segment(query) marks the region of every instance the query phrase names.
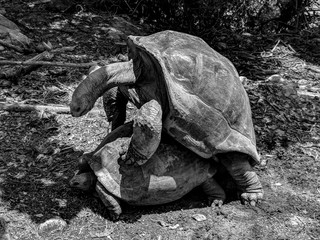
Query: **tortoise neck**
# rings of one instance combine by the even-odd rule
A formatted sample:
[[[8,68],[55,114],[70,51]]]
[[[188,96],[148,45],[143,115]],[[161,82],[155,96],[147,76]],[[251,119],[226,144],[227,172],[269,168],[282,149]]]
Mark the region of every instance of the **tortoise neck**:
[[[130,61],[110,64],[106,66],[100,71],[96,74],[100,74],[100,76],[96,79],[98,79],[97,84],[93,84],[92,88],[96,89],[96,91],[98,95],[98,97],[102,96],[106,91],[114,87],[124,85],[129,85],[134,84],[139,76],[135,76],[140,72],[134,69],[134,65],[131,59]]]

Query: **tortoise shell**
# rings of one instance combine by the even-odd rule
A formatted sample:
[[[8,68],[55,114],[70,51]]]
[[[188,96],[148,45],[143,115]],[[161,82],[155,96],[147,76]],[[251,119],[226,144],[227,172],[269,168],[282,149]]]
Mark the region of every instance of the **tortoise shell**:
[[[130,142],[130,138],[118,138],[100,151],[99,154],[89,160],[89,163],[96,176],[98,181],[102,184],[105,189],[96,188],[97,191],[106,191],[118,198],[132,205],[156,205],[171,202],[181,198],[190,191],[204,182],[215,174],[216,168],[208,161],[199,157],[194,153],[186,149],[181,144],[171,144],[161,143],[153,156],[144,165],[138,166],[131,166],[126,164],[121,160],[120,153],[127,151]]]
[[[256,144],[249,100],[238,74],[233,64],[226,58],[214,50],[205,42],[201,38],[183,33],[171,31],[164,31],[147,36],[130,36],[128,41],[129,55],[135,62],[135,58],[147,54],[151,57],[159,68],[166,86],[167,95],[169,100],[169,112],[164,121],[164,127],[169,134],[186,147],[204,158],[209,158],[216,154],[235,151],[245,153],[251,156],[254,164],[259,162],[259,155],[256,149]]]

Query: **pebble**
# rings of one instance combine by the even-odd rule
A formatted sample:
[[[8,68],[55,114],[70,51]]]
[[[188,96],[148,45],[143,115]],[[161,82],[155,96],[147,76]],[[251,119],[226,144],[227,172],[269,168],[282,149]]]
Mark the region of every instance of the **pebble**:
[[[166,227],[170,229],[177,229],[179,226],[179,224],[172,225],[163,221],[164,220],[159,220],[157,221],[161,226]]]
[[[281,75],[276,74],[274,75],[273,75],[267,78],[266,81],[267,82],[277,83],[278,82],[282,82],[286,81],[281,77]]]
[[[226,43],[222,42],[218,42],[217,44],[218,48],[222,49],[223,50],[228,48],[226,47],[228,47]]]
[[[206,216],[205,216],[202,214],[195,214],[191,217],[193,218],[197,221],[201,222],[199,221],[205,221],[207,219]]]
[[[241,82],[243,85],[247,85],[248,81],[248,79],[246,77],[242,76],[239,77],[239,78]]]
[[[252,35],[252,34],[245,32],[241,34],[243,35],[241,36],[251,37]]]
[[[62,231],[67,225],[66,221],[62,220],[63,219],[53,218],[55,219],[50,219],[46,221],[45,222],[40,224],[38,228],[38,231],[40,235],[44,235],[52,233],[58,231]]]

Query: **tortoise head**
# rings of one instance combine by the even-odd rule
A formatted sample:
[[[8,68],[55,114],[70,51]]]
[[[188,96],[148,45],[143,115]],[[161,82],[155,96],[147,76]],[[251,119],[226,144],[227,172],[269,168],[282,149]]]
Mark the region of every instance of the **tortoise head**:
[[[78,189],[84,191],[89,191],[94,190],[97,180],[97,178],[93,171],[85,172],[83,173],[77,174],[69,181],[70,187]]]
[[[137,78],[133,66],[132,60],[127,62],[114,63],[109,65],[98,68],[93,69],[85,79],[78,86],[73,93],[72,98],[70,105],[70,110],[73,117],[79,117],[85,114],[90,111],[93,107],[97,99],[105,93],[109,89],[117,86],[134,84]]]

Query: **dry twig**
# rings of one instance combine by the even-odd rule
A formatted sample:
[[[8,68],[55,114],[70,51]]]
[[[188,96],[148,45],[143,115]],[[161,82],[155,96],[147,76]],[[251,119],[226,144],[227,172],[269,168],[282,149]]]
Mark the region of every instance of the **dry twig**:
[[[40,111],[40,112],[47,111],[57,113],[66,114],[70,114],[70,109],[68,106],[56,105],[40,105],[36,104],[34,105],[30,104],[18,103],[8,103],[0,102],[0,110],[2,110],[12,112],[21,112]],[[94,114],[98,114],[102,112],[101,110],[91,110],[90,113]]]
[[[22,61],[0,60],[0,65],[27,65],[27,67],[14,68],[7,71],[8,72],[0,73],[0,78],[6,79],[16,84],[18,83],[18,80],[21,75],[25,75],[35,70],[43,65],[57,66],[70,67],[85,67],[87,68],[93,65],[95,65],[95,63],[84,64],[64,63],[59,62],[57,63],[45,61],[41,61],[44,60],[48,60],[52,59],[55,53],[59,53],[67,51],[73,51],[75,47],[76,46],[69,46],[67,47],[63,47],[43,52],[28,60],[24,61]]]
[[[42,65],[36,64],[32,64],[32,65],[25,67],[15,68],[11,69],[8,71],[0,74],[0,78],[3,78],[8,80],[14,83],[18,83],[18,79],[21,75],[25,75],[35,70],[41,66]],[[38,60],[46,59],[50,59],[54,56],[47,51],[45,51],[41,53],[30,59],[24,62],[28,63],[32,63],[37,61]]]
[[[25,50],[21,48],[8,43],[2,40],[0,40],[0,44],[4,46],[5,47],[10,48],[20,53],[24,53],[25,51]]]
[[[22,112],[35,111],[33,110],[40,111],[47,111],[59,113],[70,113],[70,108],[65,106],[53,105],[35,105],[19,103],[11,103],[13,104],[8,103],[4,103],[0,102],[0,110],[10,111],[15,112]]]
[[[40,61],[15,61],[5,60],[1,60],[0,63],[0,65],[35,65],[54,66],[66,67],[83,68],[87,68],[97,64],[95,62],[89,63],[72,63],[58,62]]]

